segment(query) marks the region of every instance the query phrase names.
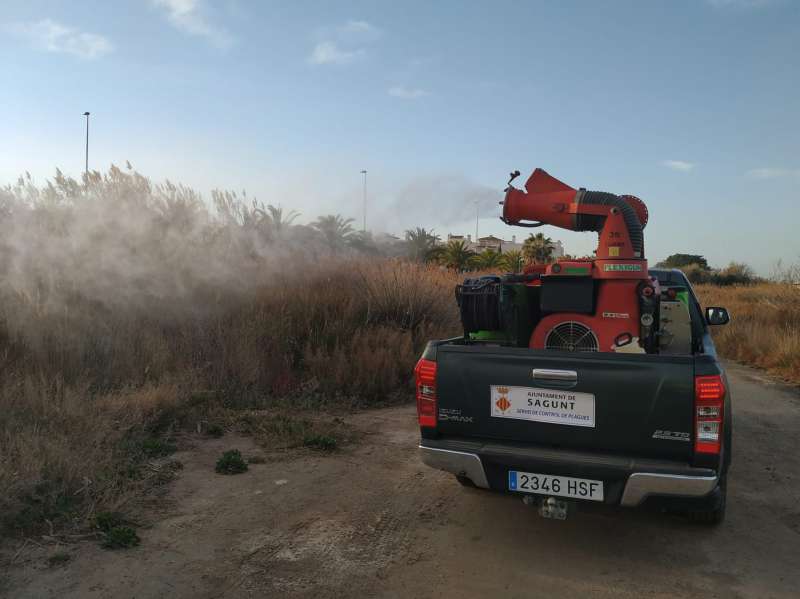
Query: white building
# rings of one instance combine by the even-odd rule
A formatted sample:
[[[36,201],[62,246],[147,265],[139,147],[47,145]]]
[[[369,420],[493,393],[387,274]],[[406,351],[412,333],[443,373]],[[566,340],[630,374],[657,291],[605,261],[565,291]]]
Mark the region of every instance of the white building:
[[[517,240],[517,236],[513,235],[510,241],[499,238],[492,235],[478,238],[477,243],[473,241],[471,235],[458,235],[448,234],[447,238],[447,242],[452,240],[465,242],[467,248],[477,253],[490,249],[499,252],[518,251],[522,251],[524,239],[519,242]],[[565,254],[563,243],[559,240],[553,240],[554,247],[552,255],[554,259],[562,258]]]

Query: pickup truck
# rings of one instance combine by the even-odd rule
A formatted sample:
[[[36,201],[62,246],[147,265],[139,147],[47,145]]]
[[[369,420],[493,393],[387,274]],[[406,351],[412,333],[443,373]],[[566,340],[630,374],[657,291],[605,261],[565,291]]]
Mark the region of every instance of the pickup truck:
[[[460,483],[498,492],[521,494],[526,504],[538,505],[541,515],[561,519],[582,502],[628,507],[651,506],[688,515],[694,521],[719,524],[725,515],[727,474],[731,461],[732,413],[729,387],[707,326],[726,324],[730,318],[725,308],[711,307],[703,312],[687,278],[678,270],[650,269],[662,288],[676,287],[688,289],[692,351],[683,355],[639,354],[537,350],[457,338],[429,342],[415,369],[417,409],[421,435],[419,447],[422,461],[429,466],[452,473]],[[517,414],[507,414],[509,393],[521,394],[531,409],[517,408]]]

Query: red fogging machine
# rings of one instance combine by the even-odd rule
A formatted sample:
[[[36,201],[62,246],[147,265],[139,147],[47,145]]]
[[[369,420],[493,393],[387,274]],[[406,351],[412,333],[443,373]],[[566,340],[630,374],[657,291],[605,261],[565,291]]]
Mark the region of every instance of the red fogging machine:
[[[567,351],[583,351],[655,353],[658,345],[656,338],[660,292],[657,280],[649,276],[644,251],[643,230],[649,217],[644,203],[636,197],[573,188],[537,168],[521,190],[511,184],[520,171],[512,172],[506,192],[501,220],[509,225],[537,227],[547,224],[570,230],[598,232],[599,239],[594,258],[561,260],[550,264],[530,264],[521,273],[468,279],[455,290],[466,336],[473,340],[492,341],[533,348]]]

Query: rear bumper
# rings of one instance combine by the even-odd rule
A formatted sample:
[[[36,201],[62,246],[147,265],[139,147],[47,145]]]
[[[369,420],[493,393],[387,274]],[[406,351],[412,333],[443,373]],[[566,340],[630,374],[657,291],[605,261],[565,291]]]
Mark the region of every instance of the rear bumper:
[[[469,478],[477,487],[507,492],[507,471],[513,469],[549,474],[604,480],[606,502],[629,507],[639,506],[649,498],[695,499],[710,496],[718,486],[718,475],[714,470],[690,467],[684,464],[657,460],[637,460],[621,457],[560,450],[503,445],[461,440],[423,439],[419,448],[422,461],[428,466]]]

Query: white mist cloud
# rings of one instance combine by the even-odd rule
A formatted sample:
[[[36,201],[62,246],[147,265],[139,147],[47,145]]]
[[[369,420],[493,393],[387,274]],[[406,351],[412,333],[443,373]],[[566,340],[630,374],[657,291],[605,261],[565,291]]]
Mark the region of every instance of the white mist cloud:
[[[308,59],[309,64],[320,65],[334,64],[339,65],[349,64],[364,54],[362,49],[352,50],[345,50],[341,48],[334,42],[320,42],[315,45]]]
[[[673,170],[684,172],[689,172],[695,168],[695,164],[689,162],[678,160],[665,160],[661,162],[661,165]]]
[[[36,22],[18,23],[7,24],[4,29],[13,35],[26,40],[35,47],[49,52],[70,54],[83,59],[95,59],[103,56],[113,51],[114,47],[107,37],[93,33],[83,32],[50,19],[44,19]]]
[[[382,30],[363,20],[349,20],[343,24],[333,27],[324,28],[318,32],[319,40],[314,46],[306,61],[311,65],[344,65],[349,64],[365,56],[366,52],[366,46],[378,40],[382,35]]]
[[[393,86],[388,90],[388,94],[391,96],[403,99],[418,99],[429,95],[428,91],[418,88],[411,88],[403,86]]]
[[[199,0],[151,0],[152,4],[165,12],[170,24],[177,29],[187,34],[202,37],[206,39],[215,46],[223,48],[230,46],[233,42],[233,38],[227,30],[220,26],[213,24],[204,3]]]
[[[345,41],[362,42],[360,43],[375,41],[382,35],[382,31],[373,25],[363,20],[349,20],[344,24],[335,29],[339,39]]]
[[[708,4],[716,8],[724,9],[727,8],[739,9],[760,8],[767,6],[774,3],[774,0],[706,0]]]
[[[396,232],[416,226],[435,228],[438,233],[446,235],[448,226],[461,226],[465,223],[474,223],[477,208],[482,218],[499,215],[498,201],[504,197],[499,187],[493,188],[479,184],[462,175],[450,174],[432,174],[419,176],[401,187],[392,194],[391,200],[377,211],[380,222],[391,224],[392,230]]]
[[[747,171],[746,176],[758,179],[769,179],[796,176],[800,176],[800,169],[793,169],[769,167],[760,167]]]

